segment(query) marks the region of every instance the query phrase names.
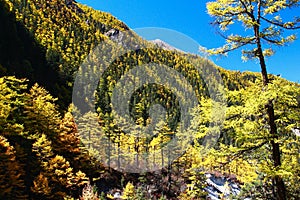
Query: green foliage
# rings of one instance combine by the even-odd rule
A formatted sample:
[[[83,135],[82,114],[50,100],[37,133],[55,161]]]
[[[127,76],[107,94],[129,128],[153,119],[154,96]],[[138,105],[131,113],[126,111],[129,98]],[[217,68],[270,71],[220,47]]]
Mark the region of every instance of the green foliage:
[[[187,185],[188,188],[186,192],[187,192],[188,197],[194,199],[198,199],[205,198],[207,194],[208,193],[204,191],[204,189],[206,186],[206,178],[203,171],[200,171],[196,169],[192,170],[189,171],[189,179],[190,183],[188,184]]]
[[[13,0],[0,0],[1,31],[1,40],[0,75],[16,74],[17,77],[28,77],[30,81],[9,76],[0,78],[0,175],[1,199],[25,199],[29,196],[33,199],[62,199],[67,198],[98,199],[98,193],[87,182],[87,176],[101,181],[106,175],[102,175],[103,165],[95,161],[95,155],[108,155],[103,159],[108,166],[115,157],[115,167],[120,169],[120,161],[138,161],[148,167],[157,163],[165,164],[170,162],[162,149],[174,136],[180,120],[180,104],[178,98],[170,89],[158,84],[149,84],[136,89],[129,103],[130,113],[137,126],[147,126],[153,119],[149,110],[154,104],[159,104],[167,110],[161,117],[167,119],[158,121],[159,129],[154,136],[141,135],[138,139],[136,131],[131,135],[125,133],[114,123],[110,97],[118,81],[134,66],[140,66],[152,62],[159,63],[179,72],[193,88],[200,104],[194,114],[201,125],[196,134],[196,138],[186,151],[167,171],[158,182],[159,194],[166,194],[160,199],[174,198],[180,194],[174,192],[181,183],[189,188],[180,195],[183,199],[204,198],[205,177],[203,171],[218,171],[225,174],[234,174],[244,185],[241,200],[250,194],[256,198],[265,198],[272,193],[274,177],[282,177],[286,184],[289,199],[299,199],[300,185],[299,150],[300,142],[292,130],[299,127],[299,85],[271,76],[269,85],[264,87],[257,73],[247,72],[230,72],[214,65],[205,59],[194,56],[189,63],[180,52],[173,52],[160,49],[136,36],[128,43],[133,46],[137,44],[144,48],[124,54],[113,61],[99,83],[96,95],[97,114],[86,112],[96,105],[89,99],[83,99],[88,107],[77,110],[72,105],[67,112],[71,97],[74,75],[87,78],[88,74],[78,68],[90,51],[104,40],[109,40],[107,33],[111,31],[127,31],[128,27],[109,14],[95,10],[72,1],[56,0],[27,1]],[[277,15],[281,8],[293,7],[299,1],[286,1],[289,5],[284,5],[282,1],[232,1],[222,0],[208,3],[209,14],[216,17],[215,23],[225,30],[236,20],[244,25],[247,35],[251,27],[258,25],[258,21],[253,20],[249,14],[257,8],[257,3],[262,2],[262,16],[258,16],[263,22],[260,27],[262,31],[259,35],[266,45],[273,44],[281,46],[294,40],[294,36],[279,35],[281,30],[297,28],[297,23],[285,22]],[[209,98],[209,91],[198,71],[201,64],[204,73],[210,64],[220,72],[227,91],[228,102],[225,122],[221,126],[222,119],[211,117],[213,108],[223,107]],[[129,182],[124,189],[123,199],[142,199],[154,197],[147,193],[145,185],[154,185],[153,179],[146,176],[138,182],[143,185],[137,189],[125,177],[122,182]],[[225,46],[210,53],[223,53],[247,44],[252,45],[257,38],[253,36],[230,35]],[[278,137],[274,138],[269,132],[267,111],[265,105],[271,100],[274,106]],[[282,162],[281,166],[274,167],[272,158],[269,154],[272,140],[281,146]],[[205,135],[220,132],[221,136],[215,148],[204,151],[202,144]],[[257,57],[255,46],[252,50],[243,52],[246,59]],[[92,58],[87,69],[94,73],[99,71]],[[76,124],[71,112],[76,113],[83,113],[82,119]],[[208,74],[209,85],[219,87],[212,74]],[[107,141],[100,149],[104,152],[96,152],[89,147],[93,146],[96,150],[100,145],[99,140]],[[261,55],[271,56],[274,50],[266,48]],[[83,97],[91,84],[82,89],[83,94],[75,94]],[[146,159],[142,156],[145,152],[151,154],[151,158]],[[110,54],[115,57],[116,47],[112,47]],[[104,131],[104,135],[99,136],[100,126]],[[151,72],[146,72],[140,76],[151,76]],[[122,155],[121,150],[126,150],[129,155]],[[178,80],[179,86],[184,84],[182,80]],[[267,22],[272,25],[263,29]],[[212,128],[211,123],[220,125]],[[184,99],[185,104],[190,99]],[[279,31],[274,30],[276,25]]]
[[[77,168],[74,172],[70,164],[63,156],[58,154],[64,150],[56,149],[54,144],[61,140],[59,132],[64,132],[66,127],[62,121],[56,106],[54,103],[55,99],[44,89],[35,84],[28,92],[25,80],[16,79],[15,77],[4,77],[0,79],[0,88],[2,88],[0,97],[1,111],[1,135],[3,147],[3,159],[1,159],[2,171],[0,175],[8,177],[1,180],[7,180],[11,185],[2,184],[4,190],[3,197],[11,198],[6,195],[16,195],[15,198],[24,198],[27,196],[33,196],[37,198],[52,199],[61,199],[68,194],[75,195],[77,190],[84,186],[87,181],[86,175]],[[76,157],[68,157],[72,162]]]
[[[262,82],[258,80],[250,86],[244,89],[237,91],[228,91],[228,107],[226,113],[226,119],[223,124],[222,135],[217,148],[207,151],[205,155],[201,155],[202,147],[197,145],[195,146],[199,154],[194,156],[200,158],[194,161],[195,164],[208,170],[217,170],[227,174],[235,174],[238,180],[244,183],[253,196],[262,197],[260,187],[269,194],[272,194],[272,179],[276,176],[282,177],[286,184],[289,198],[296,198],[298,185],[294,182],[298,180],[299,166],[299,139],[293,132],[293,128],[299,127],[299,118],[300,106],[299,101],[300,89],[299,85],[287,81],[280,78],[274,78],[270,84],[262,90]],[[270,142],[273,137],[269,132],[269,128],[266,124],[267,117],[265,105],[271,98],[274,104],[276,123],[278,130],[278,138],[275,142],[279,143],[282,155],[282,166],[275,168],[272,157],[268,152],[270,151]],[[204,123],[206,119],[209,115],[204,110],[201,119]],[[202,127],[201,129],[205,134],[209,129]],[[289,184],[292,182],[296,184]]]
[[[135,193],[135,188],[133,184],[129,182],[128,182],[125,187],[123,191],[123,193],[122,198],[125,199],[130,200],[134,199]]]
[[[296,8],[300,5],[299,0],[283,1],[277,1],[269,0],[265,1],[259,0],[250,1],[238,0],[218,0],[206,3],[208,12],[214,19],[213,24],[217,25],[221,30],[225,32],[229,26],[235,23],[242,26],[246,30],[237,34],[222,35],[226,40],[226,44],[220,48],[208,50],[210,54],[226,54],[231,51],[239,48],[243,48],[242,53],[243,60],[254,59],[258,59],[261,68],[262,80],[261,90],[271,91],[268,87],[272,86],[272,82],[268,75],[265,58],[274,54],[274,46],[283,46],[295,40],[297,36],[294,34],[290,35],[284,34],[284,30],[291,30],[300,29],[300,24],[299,17],[295,17],[291,22],[290,19],[284,19],[284,13],[287,9]],[[272,167],[263,171],[272,176],[273,190],[273,198],[281,200],[287,199],[286,187],[284,181],[285,173],[278,173],[281,169],[283,164],[282,161],[284,155],[281,151],[281,143],[279,142],[281,137],[281,129],[277,124],[277,120],[275,112],[277,106],[273,99],[275,92],[263,94],[265,98],[258,98],[248,103],[262,102],[263,104],[254,106],[252,110],[249,108],[248,117],[248,121],[239,120],[239,123],[246,123],[239,125],[244,128],[237,131],[239,136],[239,131],[244,131],[248,134],[240,139],[237,144],[239,147],[241,142],[243,148],[255,150],[265,145],[265,143],[269,143],[269,150],[272,156],[265,160],[264,166],[268,163],[272,163]],[[256,116],[257,112],[263,110],[267,115],[262,118]],[[249,135],[258,130],[259,134],[254,134],[257,138],[253,138]],[[267,128],[262,124],[266,124],[270,127]],[[248,46],[247,50],[244,46]],[[253,111],[253,115],[249,115]]]
[[[66,110],[71,100],[71,94],[74,75],[81,63],[95,46],[100,42],[106,38],[105,33],[112,29],[123,30],[128,30],[127,26],[109,14],[95,10],[71,1],[71,4],[67,4],[65,0],[43,1],[31,1],[9,0],[0,0],[0,11],[1,29],[7,31],[1,31],[0,35],[1,41],[0,54],[1,52],[0,65],[1,63],[0,75],[15,75],[19,77],[26,77],[33,83],[37,82],[51,91],[52,94],[59,98],[59,103],[62,109]]]
[[[300,24],[296,16],[294,20],[284,19],[280,15],[284,16],[283,11],[288,12],[288,8],[295,8],[299,5],[299,1],[276,1],[270,0],[264,1],[258,0],[252,1],[222,0],[215,0],[207,3],[208,14],[214,18],[213,24],[219,27],[224,32],[228,30],[234,23],[242,26],[246,29],[245,34],[233,34],[226,36],[226,44],[220,48],[210,50],[207,52],[214,54],[223,54],[247,45],[251,47],[251,49],[242,50],[243,56],[242,58],[246,60],[256,58],[258,57],[256,44],[258,36],[264,44],[269,47],[264,49],[263,54],[265,56],[270,56],[274,54],[273,45],[278,46],[283,46],[297,39],[295,34],[289,35],[283,34],[284,30],[291,30],[300,28]],[[255,32],[251,32],[254,28]]]
[[[13,75],[19,78],[26,78],[30,80],[30,84],[33,84],[37,82],[50,90],[53,95],[60,96],[57,94],[64,92],[66,86],[62,80],[62,78],[56,69],[47,62],[45,58],[45,49],[38,43],[34,37],[34,34],[29,32],[22,22],[16,19],[15,4],[21,4],[21,0],[16,3],[12,1],[0,0],[0,12],[1,30],[5,30],[0,32],[0,54],[1,52],[0,63],[1,67],[0,74],[1,77],[5,75]],[[60,99],[60,105],[65,104],[64,99]],[[28,9],[26,18],[30,17]],[[65,98],[67,98],[65,93]]]

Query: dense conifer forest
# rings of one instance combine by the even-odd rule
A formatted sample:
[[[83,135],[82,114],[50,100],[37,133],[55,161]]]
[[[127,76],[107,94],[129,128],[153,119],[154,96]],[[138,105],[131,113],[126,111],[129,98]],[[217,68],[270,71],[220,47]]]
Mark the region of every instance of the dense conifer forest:
[[[107,13],[95,10],[72,0],[0,0],[0,179],[0,199],[142,199],[258,199],[277,199],[275,177],[279,177],[283,180],[286,191],[286,199],[300,199],[300,139],[299,135],[300,119],[300,88],[298,84],[270,74],[268,86],[264,88],[264,79],[259,73],[249,72],[229,71],[200,56],[174,50],[167,50],[141,38],[124,23]],[[160,128],[151,137],[134,129],[130,135],[115,122],[112,105],[114,90],[120,80],[124,80],[125,74],[132,71],[133,66],[144,66],[150,63],[157,63],[177,72],[183,76],[175,83],[184,88],[187,81],[193,90],[197,104],[191,111],[193,131],[192,140],[185,143],[186,150],[171,148],[176,156],[172,161],[166,145],[176,138],[180,138],[180,131],[183,113],[179,106],[190,103],[191,99],[161,84],[145,84],[135,90],[128,100],[128,112],[136,126],[145,127],[155,120],[149,111],[153,105],[161,105],[166,111],[165,120],[157,119],[157,123]],[[271,153],[274,136],[269,131],[267,105],[271,100],[274,106],[275,121],[278,132],[274,141],[280,145],[281,165],[274,167]],[[89,98],[89,90],[94,86],[85,80],[94,80],[99,72],[98,59],[88,55],[93,52],[106,51],[105,55],[115,57],[97,82],[93,101]],[[219,134],[213,146],[205,147],[206,135]],[[150,77],[159,83],[159,79],[145,69],[139,76]],[[141,165],[146,171],[137,173],[133,167],[124,168],[124,163],[128,166]],[[118,56],[119,47],[116,43],[130,50]],[[216,94],[211,94],[211,86],[219,89]],[[157,165],[162,166],[155,170],[147,170]],[[217,111],[224,117],[215,117]],[[221,79],[215,79],[215,74],[219,75]],[[112,44],[110,48],[104,45]],[[103,134],[99,136],[100,128]]]

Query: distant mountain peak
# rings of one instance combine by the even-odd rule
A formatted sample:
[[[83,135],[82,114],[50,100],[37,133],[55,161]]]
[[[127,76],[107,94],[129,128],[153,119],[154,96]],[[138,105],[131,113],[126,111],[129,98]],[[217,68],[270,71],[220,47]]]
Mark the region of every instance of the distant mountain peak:
[[[173,51],[177,51],[185,53],[185,52],[177,48],[175,48],[175,47],[160,39],[156,39],[154,40],[150,40],[150,42],[157,45],[161,48],[167,50]]]

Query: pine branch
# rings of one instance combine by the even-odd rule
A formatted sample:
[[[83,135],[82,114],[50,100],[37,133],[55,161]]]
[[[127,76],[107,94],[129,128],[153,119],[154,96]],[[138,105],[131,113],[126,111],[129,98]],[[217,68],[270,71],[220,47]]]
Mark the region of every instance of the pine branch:
[[[297,26],[293,25],[294,26],[285,25],[288,23],[282,23],[271,20],[268,19],[262,16],[261,15],[261,19],[262,19],[267,22],[273,25],[283,28],[287,30],[295,30],[300,29],[300,25]],[[299,21],[295,22],[298,23],[298,22]]]

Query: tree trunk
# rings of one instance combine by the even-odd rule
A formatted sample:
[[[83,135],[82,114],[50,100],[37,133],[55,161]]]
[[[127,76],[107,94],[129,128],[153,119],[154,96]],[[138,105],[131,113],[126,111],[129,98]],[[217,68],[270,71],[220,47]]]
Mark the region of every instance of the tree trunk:
[[[273,163],[276,170],[280,165],[281,167],[281,157],[280,148],[279,144],[274,141],[278,139],[278,134],[276,125],[275,121],[274,106],[272,100],[269,100],[268,104],[266,106],[268,117],[268,121],[270,128],[270,133],[273,137],[271,140],[272,151],[272,155]],[[257,24],[255,27],[254,25],[254,30],[256,37],[257,50],[256,54],[259,59],[261,68],[261,72],[263,80],[263,85],[266,86],[269,84],[269,80],[266,65],[265,60],[262,49],[259,33],[259,27]],[[275,183],[275,193],[274,195],[276,199],[281,200],[286,200],[286,192],[285,185],[283,180],[281,176],[276,176],[272,179]]]

